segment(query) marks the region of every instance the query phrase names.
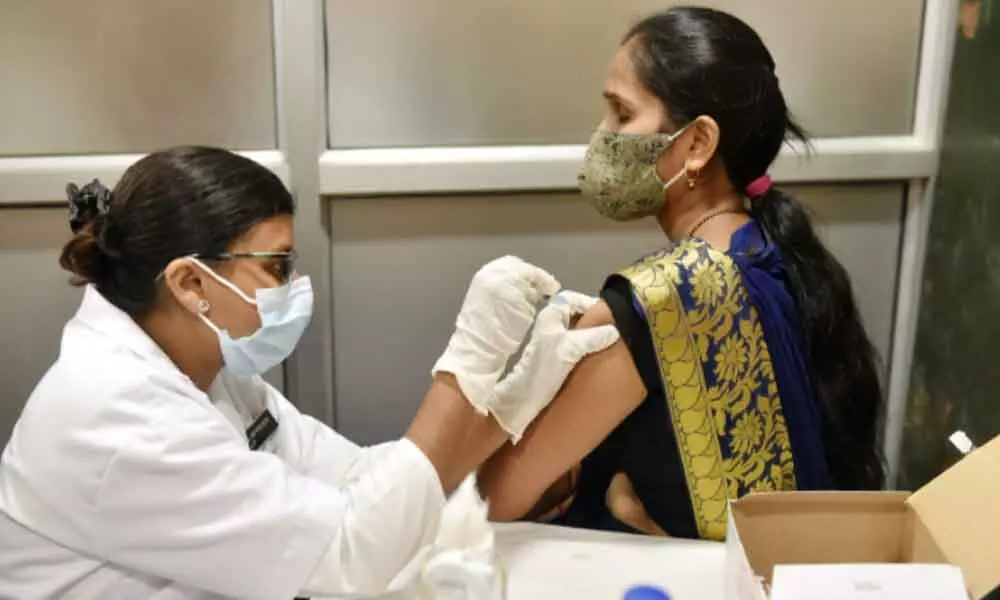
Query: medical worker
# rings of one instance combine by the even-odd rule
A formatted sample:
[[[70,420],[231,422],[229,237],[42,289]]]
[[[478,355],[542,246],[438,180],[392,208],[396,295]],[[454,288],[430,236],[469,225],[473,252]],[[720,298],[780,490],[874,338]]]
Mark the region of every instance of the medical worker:
[[[434,367],[432,384],[404,438],[374,448],[361,448],[302,413],[260,376],[290,356],[310,319],[314,299],[309,278],[295,272],[292,197],[277,177],[255,162],[221,149],[186,147],[149,154],[130,167],[112,192],[96,181],[81,188],[69,185],[71,237],[59,261],[85,289],[80,308],[64,329],[59,356],[29,398],[0,461],[0,598],[39,599],[191,600],[225,598],[283,600],[298,596],[373,594],[382,591],[433,536],[447,495],[508,439],[516,440],[556,393],[581,357],[612,345],[619,336],[612,326],[571,332],[569,321],[595,302],[569,291],[536,314],[536,307],[560,289],[552,275],[510,256],[487,264],[473,278],[447,348]],[[532,330],[527,347],[511,374],[500,379],[507,362]]]

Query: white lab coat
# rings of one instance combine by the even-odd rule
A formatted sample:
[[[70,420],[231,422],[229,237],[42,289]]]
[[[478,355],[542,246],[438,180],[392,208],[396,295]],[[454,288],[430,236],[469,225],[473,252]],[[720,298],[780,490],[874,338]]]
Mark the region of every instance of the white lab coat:
[[[207,394],[199,390],[128,316],[114,307],[93,288],[87,288],[79,313],[65,326],[59,358],[32,393],[0,461],[0,598],[31,600],[44,598],[194,600],[223,598],[288,600],[297,595],[369,594],[382,590],[434,536],[445,500],[436,472],[425,456],[408,440],[362,450],[319,422],[298,412],[282,395],[259,378],[239,381],[223,371]],[[279,422],[277,431],[257,452],[249,449],[245,429],[267,407]]]

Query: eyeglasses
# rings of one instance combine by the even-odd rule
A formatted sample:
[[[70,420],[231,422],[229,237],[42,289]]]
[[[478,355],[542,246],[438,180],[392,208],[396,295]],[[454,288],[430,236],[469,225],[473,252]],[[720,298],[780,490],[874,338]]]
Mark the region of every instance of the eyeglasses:
[[[297,258],[297,253],[294,251],[270,252],[245,252],[235,253],[227,252],[210,255],[196,255],[196,258],[209,261],[240,259],[276,260],[274,275],[282,281],[288,281],[296,271],[295,265]]]

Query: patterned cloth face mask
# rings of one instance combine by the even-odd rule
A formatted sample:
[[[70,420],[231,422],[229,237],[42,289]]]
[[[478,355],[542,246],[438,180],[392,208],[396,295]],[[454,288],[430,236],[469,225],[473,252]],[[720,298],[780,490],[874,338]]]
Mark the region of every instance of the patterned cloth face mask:
[[[687,128],[686,126],[672,134],[657,133],[627,134],[598,130],[591,139],[578,180],[581,191],[597,211],[605,217],[618,221],[629,221],[659,214],[664,204],[667,189],[687,172],[684,168],[666,182],[661,181],[657,173],[656,164],[660,157]]]

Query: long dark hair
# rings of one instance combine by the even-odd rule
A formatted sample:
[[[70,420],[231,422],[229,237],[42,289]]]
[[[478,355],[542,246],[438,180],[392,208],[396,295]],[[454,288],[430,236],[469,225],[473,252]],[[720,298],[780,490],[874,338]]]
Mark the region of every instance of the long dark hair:
[[[774,60],[758,35],[748,25],[732,15],[708,8],[676,7],[648,17],[633,27],[626,37],[640,81],[662,101],[674,126],[683,126],[701,115],[711,116],[721,129],[718,151],[731,182],[739,190],[766,173],[787,137],[808,140],[804,130],[791,118],[776,77]],[[879,378],[877,354],[862,325],[847,271],[818,239],[806,210],[797,200],[773,187],[765,195],[751,199],[751,212],[781,250],[786,268],[786,282],[797,302],[808,347],[813,383],[823,418],[823,436],[827,460],[835,485],[841,489],[878,489],[884,482],[879,436],[883,399]]]
[[[112,192],[96,181],[79,188],[71,184],[67,188],[70,204],[70,225],[74,235],[61,251],[60,266],[74,274],[74,284],[93,284],[108,301],[133,317],[141,316],[153,306],[156,299],[159,275],[171,260],[187,255],[221,253],[256,224],[271,217],[295,212],[293,198],[280,180],[266,168],[249,159],[222,149],[202,147],[179,147],[147,155],[129,167]]]

